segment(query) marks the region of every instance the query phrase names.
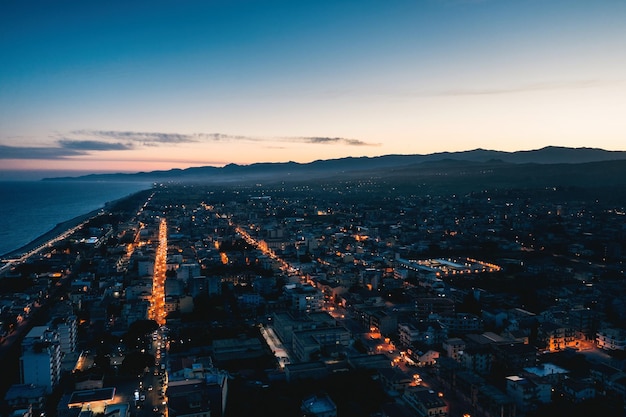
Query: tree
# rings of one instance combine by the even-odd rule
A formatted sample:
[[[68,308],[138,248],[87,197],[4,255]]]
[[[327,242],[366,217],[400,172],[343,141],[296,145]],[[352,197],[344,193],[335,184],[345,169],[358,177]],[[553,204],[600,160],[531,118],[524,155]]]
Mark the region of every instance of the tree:
[[[155,331],[159,328],[157,322],[153,320],[137,320],[130,325],[128,331],[124,334],[123,339],[124,343],[130,348],[139,348],[146,336]]]
[[[147,368],[154,366],[155,362],[155,359],[153,355],[147,353],[143,353],[138,351],[134,351],[127,354],[124,359],[121,366],[120,371],[125,374],[132,375],[137,375],[142,373]]]

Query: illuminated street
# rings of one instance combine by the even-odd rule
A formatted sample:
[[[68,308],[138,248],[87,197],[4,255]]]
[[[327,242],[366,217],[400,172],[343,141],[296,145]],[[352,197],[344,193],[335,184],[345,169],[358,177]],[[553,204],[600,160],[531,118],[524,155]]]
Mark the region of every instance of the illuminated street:
[[[165,325],[165,287],[167,255],[167,221],[162,217],[159,227],[159,243],[156,251],[151,302],[149,312],[149,318],[156,321],[159,326]]]
[[[276,255],[275,252],[255,239],[247,232],[243,228],[239,226],[235,226],[236,232],[241,235],[244,240],[249,244],[259,249],[262,253],[266,255],[272,259],[280,263],[281,267],[280,266],[281,270],[294,273],[295,269],[291,267],[288,263],[281,258]]]

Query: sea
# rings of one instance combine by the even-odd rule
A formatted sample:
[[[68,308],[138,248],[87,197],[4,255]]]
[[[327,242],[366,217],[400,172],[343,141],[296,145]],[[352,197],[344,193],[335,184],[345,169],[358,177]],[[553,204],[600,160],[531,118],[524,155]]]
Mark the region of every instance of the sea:
[[[103,207],[107,203],[146,189],[151,189],[151,183],[129,182],[96,182],[74,181],[0,181],[0,257],[22,247],[52,229],[58,224]]]

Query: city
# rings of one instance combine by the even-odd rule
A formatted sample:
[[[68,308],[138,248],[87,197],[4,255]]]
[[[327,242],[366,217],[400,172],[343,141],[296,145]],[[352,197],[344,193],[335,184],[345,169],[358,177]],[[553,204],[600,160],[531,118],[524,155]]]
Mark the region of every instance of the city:
[[[71,1],[0,1],[0,229],[0,417],[519,417],[626,416],[626,117],[626,1],[364,0],[296,1]]]
[[[615,416],[624,412],[626,345],[623,249],[626,238],[623,207],[578,198],[571,190],[482,191],[463,195],[409,194],[375,180],[328,181],[221,186],[160,184],[116,204],[46,245],[5,263],[2,279],[2,356],[8,372],[3,389],[3,413],[38,416],[118,413],[122,416],[244,415],[371,416],[539,416],[593,409]]]

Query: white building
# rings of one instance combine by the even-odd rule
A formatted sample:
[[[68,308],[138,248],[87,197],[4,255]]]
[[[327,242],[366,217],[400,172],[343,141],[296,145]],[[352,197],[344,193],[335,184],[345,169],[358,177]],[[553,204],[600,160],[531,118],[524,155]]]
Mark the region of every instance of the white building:
[[[58,383],[60,379],[61,369],[61,353],[59,335],[56,331],[52,331],[46,326],[37,326],[32,329],[24,339],[22,343],[22,355],[20,358],[20,371],[21,383],[37,385],[45,387],[47,393],[51,393],[53,389]]]
[[[312,286],[307,285],[305,286],[288,286],[285,290],[291,301],[292,309],[301,312],[308,312],[321,311],[324,303],[324,295],[320,290]]]
[[[73,315],[66,317],[57,317],[50,322],[50,328],[54,329],[58,333],[61,353],[64,355],[76,351],[77,335],[77,317]]]
[[[622,329],[610,328],[605,328],[598,331],[596,337],[596,341],[598,348],[606,350],[626,350],[626,331]]]

